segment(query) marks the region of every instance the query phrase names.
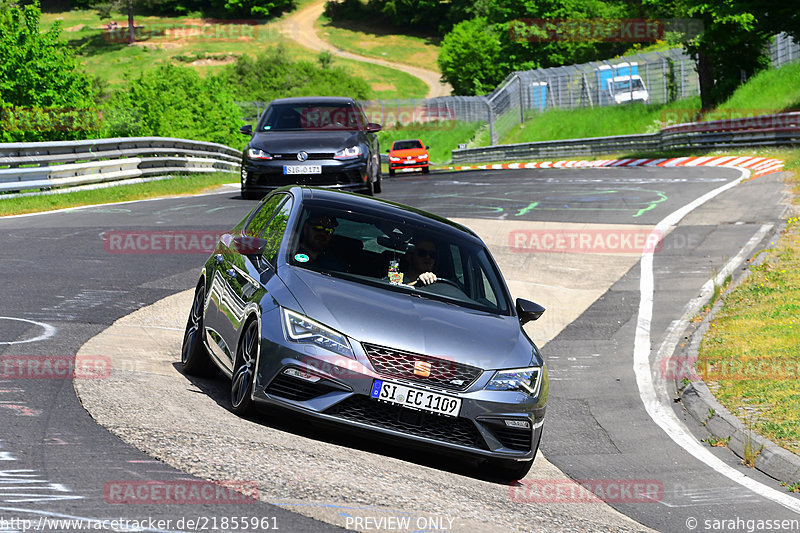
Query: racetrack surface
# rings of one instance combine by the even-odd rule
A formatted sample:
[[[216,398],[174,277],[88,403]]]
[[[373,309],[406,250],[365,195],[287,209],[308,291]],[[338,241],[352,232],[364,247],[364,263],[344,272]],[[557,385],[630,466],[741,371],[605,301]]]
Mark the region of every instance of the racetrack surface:
[[[109,231],[176,229],[217,231],[232,226],[253,204],[226,194],[106,206],[56,214],[0,220],[9,263],[0,314],[42,322],[56,328],[54,336],[33,343],[0,345],[2,355],[98,354],[114,361],[111,377],[74,381],[82,403],[97,422],[148,456],[126,445],[93,423],[76,399],[68,380],[2,380],[4,408],[0,410],[4,430],[0,450],[15,458],[15,468],[30,468],[75,499],[14,503],[29,512],[43,509],[84,516],[197,514],[195,506],[128,506],[106,504],[102,492],[110,480],[180,478],[187,472],[204,478],[256,481],[263,503],[236,506],[237,513],[279,516],[283,531],[324,530],[334,524],[368,531],[366,519],[409,517],[451,531],[628,531],[652,527],[665,531],[685,531],[688,518],[750,517],[792,518],[798,516],[717,474],[677,447],[644,413],[631,371],[632,332],[638,296],[639,254],[626,251],[541,253],[531,248],[532,236],[552,235],[553,229],[599,231],[606,237],[650,229],[667,214],[734,177],[725,169],[611,169],[474,172],[396,178],[385,183],[383,196],[464,221],[489,243],[515,297],[527,297],[549,308],[541,320],[525,328],[543,349],[553,380],[541,454],[527,479],[561,487],[567,476],[577,479],[658,481],[664,491],[655,501],[611,501],[612,505],[640,523],[629,520],[605,504],[570,501],[543,504],[524,501],[529,494],[477,475],[471,465],[318,427],[271,412],[254,420],[242,420],[228,412],[226,381],[186,379],[178,368],[180,340],[197,274],[206,254],[116,253],[102,241]],[[669,234],[655,257],[656,293],[652,344],[657,345],[698,287],[762,227],[781,219],[783,192],[778,176],[766,177],[741,184],[688,216]],[[4,340],[34,338],[43,328],[0,321]],[[207,511],[223,517],[232,508],[218,505]],[[734,466],[726,449],[712,451]],[[12,504],[1,488],[2,505]],[[751,471],[748,475],[778,487]]]

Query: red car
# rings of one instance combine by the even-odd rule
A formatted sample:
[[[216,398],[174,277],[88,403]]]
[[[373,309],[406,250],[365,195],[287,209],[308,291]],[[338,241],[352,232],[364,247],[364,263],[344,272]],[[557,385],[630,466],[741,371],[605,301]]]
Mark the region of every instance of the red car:
[[[393,142],[391,149],[387,150],[389,157],[389,175],[393,176],[398,169],[411,168],[420,168],[424,174],[429,172],[429,155],[427,150],[429,147],[425,146],[420,139],[414,139],[410,140],[398,140]]]

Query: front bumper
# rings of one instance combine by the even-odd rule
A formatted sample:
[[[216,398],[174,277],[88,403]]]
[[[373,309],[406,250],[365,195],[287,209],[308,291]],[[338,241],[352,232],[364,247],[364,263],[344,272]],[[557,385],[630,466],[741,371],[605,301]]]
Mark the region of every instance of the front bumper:
[[[321,166],[321,174],[284,174],[284,166],[296,166],[298,162],[282,160],[253,160],[245,159],[242,164],[242,190],[266,192],[279,187],[295,184],[328,187],[346,189],[359,189],[367,187],[367,163],[366,159],[344,160],[308,160],[301,164]]]
[[[258,404],[280,406],[325,422],[371,432],[384,438],[480,458],[498,458],[525,461],[532,460],[535,456],[542,430],[547,400],[516,391],[488,391],[483,389],[495,371],[481,371],[475,380],[462,391],[429,385],[420,379],[410,380],[379,374],[363,346],[351,341],[355,352],[355,359],[337,355],[315,346],[298,345],[284,340],[279,320],[262,320],[262,347],[254,387],[254,399]],[[456,418],[375,400],[370,395],[375,378],[462,399],[461,410]],[[306,379],[298,377],[296,370],[305,375]],[[286,369],[294,369],[291,375],[285,373]],[[307,380],[312,375],[315,382]],[[540,379],[547,379],[544,372]]]
[[[404,159],[404,160],[397,162],[389,161],[389,168],[392,170],[399,170],[408,168],[412,169],[417,168],[426,168],[430,165],[428,160],[408,160]]]

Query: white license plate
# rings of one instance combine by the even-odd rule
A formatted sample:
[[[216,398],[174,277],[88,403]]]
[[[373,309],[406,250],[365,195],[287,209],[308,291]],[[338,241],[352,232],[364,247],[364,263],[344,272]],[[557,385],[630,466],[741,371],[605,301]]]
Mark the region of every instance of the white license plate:
[[[462,399],[414,388],[399,384],[380,380],[374,380],[371,392],[371,397],[380,400],[414,409],[450,416],[459,416]]]
[[[413,160],[407,160],[403,162],[405,163],[403,164],[414,164],[417,162]]]
[[[322,174],[321,165],[283,165],[283,172],[285,175],[304,174]]]

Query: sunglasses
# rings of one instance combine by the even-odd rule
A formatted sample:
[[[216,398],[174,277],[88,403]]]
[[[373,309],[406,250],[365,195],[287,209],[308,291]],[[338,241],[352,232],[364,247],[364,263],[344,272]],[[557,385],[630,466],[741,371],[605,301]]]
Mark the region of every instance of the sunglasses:
[[[421,258],[428,257],[435,259],[436,257],[436,252],[433,250],[419,249],[415,249],[414,254]]]
[[[326,233],[331,236],[334,232],[334,228],[320,225],[313,225],[312,228],[313,230]]]

